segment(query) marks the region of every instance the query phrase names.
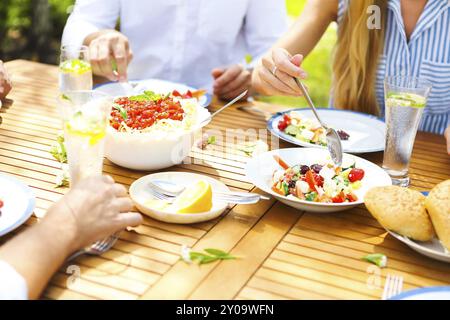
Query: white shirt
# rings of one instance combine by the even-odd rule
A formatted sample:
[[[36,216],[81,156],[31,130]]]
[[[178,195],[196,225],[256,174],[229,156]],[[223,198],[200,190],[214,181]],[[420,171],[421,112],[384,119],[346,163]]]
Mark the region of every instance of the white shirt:
[[[255,60],[266,52],[286,30],[287,26],[285,0],[107,0],[77,0],[73,12],[69,18],[63,34],[63,44],[81,45],[87,35],[102,29],[114,29],[119,18],[122,33],[128,37],[135,57],[129,66],[129,78],[133,80],[151,78],[156,78],[183,83],[199,88],[210,88],[213,81],[211,74],[212,69],[238,63],[244,63],[246,54],[250,54]]]
[[[22,276],[13,268],[8,264],[0,260],[0,300],[26,300],[28,296],[28,291],[26,282]]]

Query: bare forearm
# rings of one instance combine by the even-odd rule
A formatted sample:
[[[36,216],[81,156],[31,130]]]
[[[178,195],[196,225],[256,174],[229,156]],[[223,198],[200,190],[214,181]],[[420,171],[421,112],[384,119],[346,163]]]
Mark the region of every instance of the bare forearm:
[[[320,40],[330,24],[332,22],[336,20],[337,12],[337,0],[309,0],[301,16],[297,20],[286,35],[279,40],[275,45],[274,48],[283,48],[287,50],[292,54],[301,54],[306,57],[314,48]]]
[[[17,272],[23,276],[28,286],[29,298],[34,299],[38,298],[51,277],[57,270],[71,252],[72,235],[63,228],[63,221],[55,221],[55,218],[51,218],[31,227],[27,230],[4,245],[0,250],[0,260],[4,261],[13,267]]]

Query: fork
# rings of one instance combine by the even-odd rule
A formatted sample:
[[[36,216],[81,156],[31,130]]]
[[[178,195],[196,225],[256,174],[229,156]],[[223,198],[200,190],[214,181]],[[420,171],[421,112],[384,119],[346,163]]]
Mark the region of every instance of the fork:
[[[249,204],[253,204],[258,203],[261,199],[259,196],[255,195],[255,197],[240,198],[231,195],[227,195],[223,194],[224,195],[214,195],[213,197],[221,201],[222,201],[233,204],[242,204],[240,205]],[[165,201],[171,204],[175,202],[176,197],[163,194],[154,189],[149,189],[151,194],[156,198],[156,199]]]
[[[382,300],[387,300],[401,293],[403,288],[403,277],[401,276],[392,275],[388,274],[386,280],[382,297]]]
[[[108,237],[95,243],[91,246],[83,249],[76,252],[67,259],[67,261],[71,261],[81,256],[86,254],[91,255],[95,255],[99,256],[108,251],[113,247],[119,238],[121,232],[118,232]]]

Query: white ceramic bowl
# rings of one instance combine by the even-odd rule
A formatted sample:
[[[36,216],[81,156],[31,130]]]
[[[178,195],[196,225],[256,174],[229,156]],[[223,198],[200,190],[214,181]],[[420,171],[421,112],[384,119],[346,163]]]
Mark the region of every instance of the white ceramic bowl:
[[[158,132],[140,133],[118,132],[111,127],[108,127],[105,149],[105,156],[114,163],[120,166],[136,170],[144,170],[153,171],[171,167],[180,164],[189,154],[194,144],[196,137],[206,123],[198,125],[209,117],[210,113],[204,108],[197,104],[197,125],[194,125],[190,131]]]
[[[148,216],[157,220],[169,223],[184,224],[193,224],[212,220],[220,216],[226,209],[228,204],[224,202],[213,200],[213,207],[209,212],[194,214],[180,214],[161,211],[148,207],[145,203],[154,198],[150,191],[149,181],[156,180],[162,180],[172,182],[187,187],[188,187],[201,179],[210,183],[213,191],[230,192],[229,188],[223,183],[215,179],[196,174],[183,172],[163,172],[145,176],[133,183],[130,188],[129,192],[131,197],[139,211]]]
[[[313,148],[293,148],[291,149],[281,149],[262,154],[250,160],[246,166],[246,174],[248,179],[256,186],[260,189],[272,195],[277,199],[287,205],[300,210],[311,212],[335,212],[347,210],[355,207],[364,203],[364,196],[369,189],[379,186],[387,186],[392,184],[390,177],[382,168],[364,159],[348,154],[344,154],[344,161],[348,161],[350,157],[356,162],[356,167],[365,170],[365,176],[362,182],[362,188],[354,192],[358,197],[358,201],[351,203],[319,203],[287,198],[276,193],[271,188],[271,184],[273,172],[281,168],[272,156],[277,155],[283,159],[289,166],[300,165],[309,165],[329,162],[329,150]]]

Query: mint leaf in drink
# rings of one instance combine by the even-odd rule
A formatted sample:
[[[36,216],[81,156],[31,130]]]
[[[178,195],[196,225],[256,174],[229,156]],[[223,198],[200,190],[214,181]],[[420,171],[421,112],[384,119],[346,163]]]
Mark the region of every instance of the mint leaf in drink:
[[[376,265],[381,268],[385,268],[387,265],[387,259],[386,255],[377,253],[373,254],[369,254],[363,257],[362,260],[366,261],[375,265]]]

